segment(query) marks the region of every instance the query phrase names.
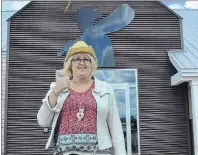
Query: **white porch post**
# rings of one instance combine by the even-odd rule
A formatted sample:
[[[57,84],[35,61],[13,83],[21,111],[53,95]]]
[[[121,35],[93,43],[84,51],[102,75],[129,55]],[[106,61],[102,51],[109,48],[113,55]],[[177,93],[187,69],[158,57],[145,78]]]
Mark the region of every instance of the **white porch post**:
[[[189,83],[191,87],[191,93],[192,109],[193,121],[193,125],[194,141],[194,154],[197,155],[198,155],[198,81],[193,81],[193,80]]]

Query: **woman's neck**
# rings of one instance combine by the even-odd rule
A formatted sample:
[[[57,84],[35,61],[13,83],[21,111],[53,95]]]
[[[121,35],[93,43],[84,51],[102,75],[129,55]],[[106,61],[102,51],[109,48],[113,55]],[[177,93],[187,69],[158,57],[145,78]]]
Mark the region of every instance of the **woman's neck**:
[[[73,76],[72,81],[73,83],[77,85],[77,84],[81,85],[82,84],[86,84],[90,82],[88,81],[92,80],[88,77],[79,77]]]

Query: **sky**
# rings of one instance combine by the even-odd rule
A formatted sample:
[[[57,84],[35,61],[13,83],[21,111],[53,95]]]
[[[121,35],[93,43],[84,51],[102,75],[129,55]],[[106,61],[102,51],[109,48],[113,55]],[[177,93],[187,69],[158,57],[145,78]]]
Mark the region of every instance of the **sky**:
[[[177,0],[162,0],[162,2],[170,8],[173,9],[198,9],[198,0],[191,1]]]
[[[162,2],[170,8],[173,9],[198,9],[198,0],[191,1],[177,0],[162,0]],[[25,5],[31,1],[25,0],[17,0],[19,1],[14,0],[10,1],[6,0],[2,0],[2,11],[12,10],[16,10],[15,11],[20,9]]]
[[[17,11],[19,10],[24,6],[30,2],[31,1],[25,0],[2,0],[2,18],[1,29],[2,29],[1,49],[2,51],[6,51],[7,33],[7,24],[6,19],[7,19],[11,16]],[[172,9],[198,9],[198,0],[191,1],[177,0],[161,0],[165,5]],[[71,4],[72,2],[72,0],[71,0]]]

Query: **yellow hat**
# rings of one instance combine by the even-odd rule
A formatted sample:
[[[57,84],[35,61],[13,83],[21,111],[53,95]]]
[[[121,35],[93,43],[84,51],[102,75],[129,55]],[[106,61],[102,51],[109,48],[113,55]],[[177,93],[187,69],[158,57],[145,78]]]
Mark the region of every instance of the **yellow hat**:
[[[70,46],[67,54],[65,58],[65,62],[66,61],[73,55],[77,53],[83,52],[81,53],[87,53],[91,55],[96,61],[96,62],[98,66],[97,58],[95,54],[94,49],[93,50],[92,46],[88,46],[84,41],[78,41],[72,46]]]

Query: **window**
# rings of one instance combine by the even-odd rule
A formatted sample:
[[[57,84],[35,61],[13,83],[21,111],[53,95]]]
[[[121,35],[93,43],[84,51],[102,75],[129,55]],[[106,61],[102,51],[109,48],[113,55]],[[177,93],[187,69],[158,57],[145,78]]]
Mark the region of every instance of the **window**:
[[[137,70],[133,69],[105,69],[101,70],[96,70],[95,75],[98,79],[111,83],[115,93],[118,109],[120,117],[122,124],[125,140],[126,145],[127,155],[138,155],[140,154],[139,150],[139,135],[138,106],[137,75]]]

